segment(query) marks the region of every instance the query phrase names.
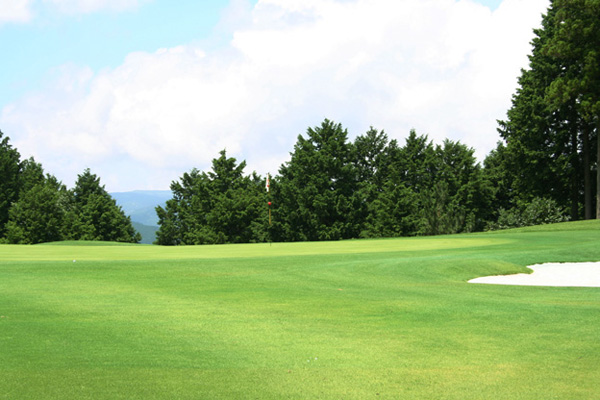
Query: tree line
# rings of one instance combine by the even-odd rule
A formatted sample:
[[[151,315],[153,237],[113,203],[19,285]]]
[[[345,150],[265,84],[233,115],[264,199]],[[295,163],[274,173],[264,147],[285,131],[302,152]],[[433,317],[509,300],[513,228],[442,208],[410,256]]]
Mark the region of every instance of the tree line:
[[[238,164],[223,151],[209,173],[193,171],[171,186],[175,197],[157,210],[161,223],[157,242],[161,244],[185,244],[272,240],[277,241],[315,240],[457,233],[600,217],[600,0],[552,0],[540,28],[535,30],[528,68],[523,69],[506,120],[498,121],[501,140],[480,166],[474,158],[472,149],[460,143],[448,140],[436,145],[412,131],[402,147],[383,132],[372,129],[350,144],[347,132],[341,125],[327,120],[298,137],[290,161],[283,164],[272,181],[272,191],[261,194],[261,177],[241,175],[245,163]],[[229,179],[237,179],[237,189],[224,193],[217,188]],[[272,222],[267,221],[265,204],[271,204]],[[238,192],[247,195],[245,203],[238,199]],[[221,220],[231,221],[233,215],[235,223],[227,227]],[[227,204],[225,213],[219,208]]]
[[[79,175],[74,187],[70,190],[53,176],[44,172],[43,167],[32,158],[22,160],[18,151],[10,143],[0,130],[0,243],[35,244],[45,242],[69,240],[93,240],[138,243],[141,239],[141,235],[134,230],[130,219],[116,203],[100,183],[100,179],[88,169]]]
[[[499,122],[499,131],[503,140],[486,161],[490,169],[494,170],[494,182],[503,188],[504,196],[500,198],[502,206],[507,207],[516,201],[529,202],[535,197],[546,196],[553,199],[560,205],[568,208],[571,219],[600,217],[600,132],[600,0],[553,0],[542,20],[542,26],[536,30],[529,59],[529,68],[522,71],[506,120]]]
[[[170,185],[173,195],[164,207],[158,207],[159,228],[156,243],[164,245],[319,240],[446,234],[600,217],[600,23],[600,0],[553,0],[533,38],[528,68],[522,70],[507,118],[498,122],[501,140],[481,165],[475,158],[473,149],[459,142],[447,140],[437,144],[412,130],[403,145],[389,138],[386,133],[372,128],[351,142],[346,129],[339,123],[327,120],[298,136],[290,158],[270,180],[270,192],[265,191],[265,176],[244,173],[246,163],[227,156],[225,149],[213,161],[210,171],[191,170]],[[0,147],[1,196],[0,201],[0,235],[4,241],[29,243],[70,238],[135,241],[136,237],[127,219],[99,184],[99,179],[87,170],[80,176],[75,189],[68,190],[32,160],[19,161],[5,138]],[[86,195],[88,185],[95,188],[93,197]]]
[[[486,169],[477,162],[472,148],[448,139],[436,145],[425,136],[411,131],[403,146],[388,137],[386,133],[373,128],[350,143],[347,130],[340,124],[326,119],[320,125],[308,129],[305,136],[299,135],[290,159],[279,168],[278,174],[270,178],[269,191],[265,188],[267,179],[256,174],[244,175],[245,161],[239,162],[222,151],[212,162],[212,170],[204,172],[194,169],[170,185],[174,196],[156,210],[160,221],[156,244],[167,245],[232,243],[278,241],[309,241],[444,234],[478,231],[503,227],[562,221],[566,218],[559,204],[548,198],[535,198],[525,213],[511,209],[511,216],[518,212],[519,218],[502,222],[502,210],[497,209],[498,198],[504,195],[494,183],[494,169]]]

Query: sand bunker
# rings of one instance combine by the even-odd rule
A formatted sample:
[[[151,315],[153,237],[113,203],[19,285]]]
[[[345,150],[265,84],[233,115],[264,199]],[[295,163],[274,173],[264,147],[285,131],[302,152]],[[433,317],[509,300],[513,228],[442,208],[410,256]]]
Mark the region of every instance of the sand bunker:
[[[471,283],[509,285],[544,286],[577,287],[600,287],[600,262],[588,262],[584,263],[550,263],[533,265],[528,267],[533,270],[533,273],[527,274],[522,273],[513,275],[491,276],[476,278],[469,281]]]

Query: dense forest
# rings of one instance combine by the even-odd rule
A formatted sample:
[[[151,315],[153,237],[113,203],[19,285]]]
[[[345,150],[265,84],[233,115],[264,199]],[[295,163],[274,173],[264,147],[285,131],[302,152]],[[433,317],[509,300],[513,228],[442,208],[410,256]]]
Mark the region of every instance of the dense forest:
[[[505,121],[499,121],[499,131],[503,140],[486,161],[495,170],[496,181],[509,195],[502,199],[502,206],[509,206],[517,200],[527,202],[537,196],[545,196],[553,199],[563,206],[568,207],[571,219],[600,217],[600,171],[598,167],[600,160],[600,37],[600,0],[554,0],[543,19],[541,28],[535,31],[528,69],[522,71],[518,87]]]
[[[508,194],[502,193],[495,176],[499,168],[484,168],[474,158],[474,150],[461,143],[447,140],[437,145],[412,130],[402,147],[384,132],[372,129],[349,143],[347,131],[339,124],[325,119],[321,125],[307,130],[306,136],[299,135],[290,160],[281,166],[277,175],[269,179],[269,190],[266,190],[266,177],[242,174],[246,163],[228,157],[224,149],[213,162],[211,172],[202,172],[194,169],[171,184],[173,198],[157,210],[160,228],[157,234],[157,243],[165,245],[283,241],[307,241],[445,234],[563,221],[568,218],[562,205],[550,197],[534,197],[529,203],[513,196],[508,209],[498,208],[499,199]]]
[[[78,178],[73,189],[69,190],[53,176],[45,173],[41,165],[32,158],[22,160],[18,151],[10,145],[9,138],[0,133],[0,242],[27,244],[68,240],[87,240],[129,242],[137,243],[141,240],[140,234],[135,231],[129,218],[116,203],[100,183],[100,179],[87,168]]]
[[[486,230],[580,219],[600,218],[600,10],[600,0],[553,0],[534,36],[528,67],[522,71],[506,120],[498,121],[501,139],[482,164],[475,159],[473,149],[462,143],[448,140],[436,144],[413,130],[402,144],[390,139],[385,132],[372,128],[352,141],[342,124],[327,120],[299,135],[290,156],[273,177],[244,174],[246,163],[227,156],[225,149],[213,161],[210,171],[190,170],[171,184],[172,197],[164,207],[158,207],[159,228],[156,243],[161,245],[322,240],[445,234]],[[68,190],[32,159],[21,160],[18,152],[0,132],[0,240],[12,243],[32,243],[70,239],[107,240],[134,242],[140,239],[131,227],[131,223],[89,170],[80,175],[74,189]]]

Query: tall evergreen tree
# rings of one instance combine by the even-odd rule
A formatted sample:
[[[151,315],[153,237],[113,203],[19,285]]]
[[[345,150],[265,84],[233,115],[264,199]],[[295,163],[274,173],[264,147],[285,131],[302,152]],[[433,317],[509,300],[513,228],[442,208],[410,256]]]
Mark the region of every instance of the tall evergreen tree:
[[[9,137],[3,137],[3,134],[0,130],[0,237],[3,237],[5,233],[5,226],[9,218],[9,210],[13,203],[17,201],[19,193],[21,168],[20,155],[16,149],[9,143]]]
[[[356,168],[352,161],[352,151],[347,139],[348,133],[341,125],[325,119],[321,125],[307,130],[307,138],[299,135],[289,162],[282,165],[279,171],[277,196],[273,211],[276,219],[273,229],[274,240],[287,241],[316,240],[333,240],[357,237],[360,229],[356,216],[363,205],[356,194],[357,186],[357,175]]]
[[[569,143],[572,138],[567,135],[564,128],[565,115],[570,114],[569,110],[552,110],[547,101],[546,96],[547,89],[554,78],[560,73],[561,65],[544,53],[543,49],[553,34],[555,13],[552,8],[542,19],[542,28],[535,30],[535,36],[532,42],[532,53],[529,57],[529,69],[522,70],[517,91],[513,98],[512,107],[507,111],[507,121],[499,121],[500,127],[499,131],[506,144],[505,164],[513,175],[514,192],[517,197],[513,202],[530,200],[536,197],[553,197],[559,204],[566,205],[569,201],[568,179],[572,180],[575,175],[575,165],[565,164],[564,160],[575,161]]]
[[[205,211],[206,219],[206,237],[199,237],[198,243],[242,243],[260,240],[255,235],[253,223],[258,220],[263,213],[264,205],[264,185],[256,175],[246,177],[243,173],[247,163],[243,161],[238,164],[235,158],[228,158],[224,149],[218,158],[213,160],[212,170],[207,173],[208,179],[201,180],[206,184],[204,189],[207,199]]]
[[[493,191],[490,183],[483,174],[481,167],[474,156],[474,150],[463,144],[446,139],[441,146],[437,145],[435,151],[436,173],[432,184],[423,200],[423,212],[425,223],[422,233],[433,234],[455,233],[469,231],[482,230],[490,217],[491,199]]]
[[[513,204],[529,201],[537,197],[553,199],[562,207],[570,206],[572,219],[580,217],[583,203],[584,218],[590,218],[592,208],[591,153],[593,149],[593,136],[597,137],[600,108],[599,94],[600,80],[599,72],[600,56],[597,50],[600,44],[599,15],[599,0],[554,0],[542,21],[542,28],[535,30],[529,69],[522,71],[517,92],[514,97],[507,121],[500,121],[500,133],[506,143],[504,163],[510,170],[515,197]]]
[[[32,157],[21,162],[21,171],[19,181],[19,193],[23,193],[29,191],[32,187],[36,185],[45,183],[46,179],[43,168],[41,164],[36,162],[33,157]]]
[[[18,199],[9,210],[9,220],[6,226],[6,239],[10,243],[32,244],[63,240],[64,236],[66,204],[67,192],[66,188],[52,175],[44,175],[43,167],[32,158],[30,158],[21,162],[21,170],[19,178],[19,194]]]
[[[188,173],[184,173],[179,181],[173,181],[170,186],[173,197],[166,202],[165,207],[159,206],[156,209],[159,228],[156,234],[156,243],[162,245],[176,245],[185,244],[184,235],[192,230],[194,226],[204,224],[204,213],[198,211],[194,212],[192,206],[198,204],[196,183],[200,176],[200,171],[193,169]]]
[[[246,177],[243,173],[246,166],[245,160],[238,164],[236,158],[228,158],[224,149],[218,158],[212,160],[212,170],[207,173],[194,169],[189,173],[185,173],[181,179],[170,184],[174,197],[166,202],[165,207],[157,207],[160,228],[157,233],[157,243],[165,245],[194,244],[239,243],[266,240],[266,223],[260,219],[264,214],[264,182],[255,174]]]
[[[397,142],[394,140],[390,142],[387,134],[383,131],[378,131],[372,127],[363,135],[356,136],[353,146],[352,158],[356,167],[356,171],[359,182],[370,182],[374,188],[381,187],[386,179],[389,172],[389,167],[390,153],[398,149]]]
[[[499,209],[510,209],[513,205],[513,200],[515,196],[514,189],[514,174],[507,164],[507,149],[503,142],[499,141],[497,145],[496,149],[492,150],[486,157],[484,161],[484,166],[482,173],[491,186],[490,207],[488,219],[495,222],[499,216]]]
[[[411,236],[423,233],[427,229],[423,226],[425,222],[423,212],[424,201],[428,198],[438,172],[439,166],[436,160],[435,147],[426,135],[418,136],[415,130],[411,130],[404,144],[400,149],[398,156],[392,165],[393,171],[390,177],[395,184],[396,189],[401,191],[408,209],[405,210],[402,223],[404,236]]]
[[[66,236],[70,239],[81,240],[110,241],[136,243],[141,240],[141,235],[133,228],[130,217],[126,215],[121,208],[100,183],[100,178],[87,169],[78,176],[75,186],[72,190],[72,203],[68,218],[72,221],[72,228]]]
[[[18,201],[14,203],[10,210],[6,236],[9,243],[32,244],[64,240],[67,227],[65,203],[67,189],[51,175],[38,182],[31,182],[32,186],[23,188]]]
[[[388,185],[391,171],[390,167],[399,150],[396,140],[390,141],[384,131],[378,131],[371,127],[364,135],[357,136],[353,144],[352,160],[356,167],[357,181],[357,194],[359,201],[355,214],[356,222],[360,227],[360,237],[389,237],[401,234],[401,230],[393,220],[392,214],[397,208],[398,197],[394,185]],[[388,191],[394,192],[388,196]]]
[[[587,165],[586,155],[589,150],[589,135],[594,125],[597,148],[597,166],[600,164],[600,97],[600,0],[554,0],[552,6],[556,11],[553,29],[553,34],[544,46],[544,52],[562,66],[560,73],[556,75],[548,87],[548,96],[551,103],[556,107],[560,107],[570,103],[583,121],[583,148],[585,153],[584,160]],[[596,218],[600,218],[600,168],[597,168],[596,203]],[[585,174],[590,173],[586,168]]]

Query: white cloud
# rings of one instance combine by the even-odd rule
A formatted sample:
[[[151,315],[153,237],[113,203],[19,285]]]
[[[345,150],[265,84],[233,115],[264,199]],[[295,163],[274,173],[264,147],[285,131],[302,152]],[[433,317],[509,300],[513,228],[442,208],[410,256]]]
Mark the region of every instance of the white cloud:
[[[505,116],[520,68],[526,67],[533,27],[538,26],[549,0],[505,0],[495,12],[468,0],[364,0],[348,1],[320,0],[260,0],[247,19],[238,23],[229,47],[208,53],[189,45],[147,53],[131,53],[120,67],[95,73],[87,68],[67,67],[53,88],[28,97],[5,108],[0,118],[4,130],[22,153],[32,153],[46,168],[70,184],[86,165],[100,175],[110,190],[163,188],[194,166],[205,170],[223,148],[261,174],[274,173],[292,150],[297,136],[326,118],[343,123],[352,136],[364,133],[370,125],[385,130],[391,137],[403,139],[412,128],[438,142],[447,137],[476,148],[481,158],[497,143],[496,120]],[[242,11],[236,15],[246,15],[243,2],[236,2]]]
[[[0,0],[0,26],[4,23],[11,22],[27,22],[31,19],[32,15],[31,8],[31,0]]]

